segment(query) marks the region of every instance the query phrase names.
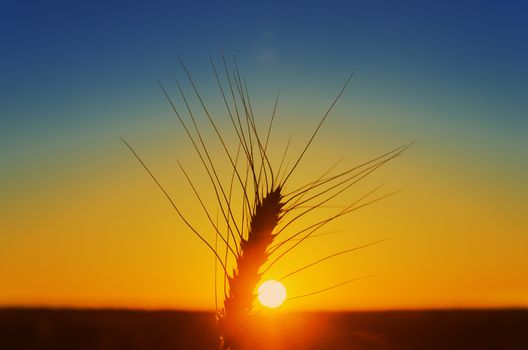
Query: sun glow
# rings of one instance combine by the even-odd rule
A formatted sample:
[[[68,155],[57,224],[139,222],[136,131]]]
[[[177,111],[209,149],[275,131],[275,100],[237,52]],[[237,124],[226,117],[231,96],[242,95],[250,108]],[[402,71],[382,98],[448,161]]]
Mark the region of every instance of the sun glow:
[[[258,299],[261,304],[266,307],[271,308],[277,308],[283,303],[286,298],[286,290],[283,284],[278,281],[274,280],[267,280],[260,285],[258,289]]]

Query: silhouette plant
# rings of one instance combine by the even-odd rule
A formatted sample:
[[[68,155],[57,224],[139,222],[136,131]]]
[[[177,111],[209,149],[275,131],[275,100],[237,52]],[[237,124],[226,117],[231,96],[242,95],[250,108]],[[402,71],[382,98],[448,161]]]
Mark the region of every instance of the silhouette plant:
[[[234,148],[219,129],[218,121],[210,111],[182,59],[180,63],[207,124],[217,141],[231,169],[230,178],[226,181],[221,179],[215,157],[211,153],[212,147],[197,119],[197,114],[178,79],[176,83],[185,113],[175,103],[162,83],[158,81],[162,91],[186,134],[208,178],[216,200],[220,224],[211,217],[212,209],[206,205],[193,181],[182,165],[178,162],[180,168],[215,233],[215,243],[211,242],[191,224],[143,160],[127,141],[123,141],[159,187],[183,222],[208,248],[215,256],[215,263],[221,266],[224,293],[223,306],[219,309],[216,293],[216,274],[215,279],[215,297],[220,349],[239,349],[245,329],[255,313],[254,306],[256,290],[262,275],[286,255],[308,239],[326,233],[316,233],[328,224],[350,213],[395,194],[391,193],[372,198],[379,187],[368,192],[345,207],[324,219],[312,223],[301,229],[293,229],[293,223],[314,210],[321,208],[388,162],[401,155],[410,145],[403,145],[368,161],[332,175],[333,167],[310,183],[291,189],[290,182],[327,118],[347,87],[354,74],[350,75],[321,118],[299,154],[293,160],[293,166],[284,165],[292,137],[285,146],[278,166],[272,161],[269,150],[270,140],[278,104],[277,94],[269,122],[264,134],[258,129],[246,82],[241,76],[235,57],[229,65],[222,52],[220,69],[211,57],[210,62],[216,83],[236,141]],[[385,240],[379,240],[328,255],[296,269],[277,280],[281,281],[331,258],[379,243]],[[359,280],[356,278],[287,299],[291,300],[320,293]],[[235,205],[235,196],[241,197],[239,205]]]

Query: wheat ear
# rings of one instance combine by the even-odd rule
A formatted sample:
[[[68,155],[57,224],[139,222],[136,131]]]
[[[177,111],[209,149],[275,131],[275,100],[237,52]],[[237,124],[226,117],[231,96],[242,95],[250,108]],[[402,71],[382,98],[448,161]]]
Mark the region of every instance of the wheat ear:
[[[270,249],[277,235],[276,230],[283,216],[285,204],[283,190],[285,184],[301,160],[328,114],[350,80],[350,77],[345,85],[320,122],[300,155],[293,166],[281,181],[278,180],[266,153],[273,120],[277,109],[277,96],[265,141],[262,141],[257,131],[246,85],[242,81],[235,60],[235,68],[232,76],[244,114],[246,134],[241,123],[233,125],[239,137],[240,144],[245,145],[248,168],[252,176],[254,187],[254,203],[251,207],[247,236],[240,239],[240,253],[237,257],[235,267],[228,279],[229,292],[225,297],[223,308],[217,314],[218,323],[220,334],[220,348],[225,350],[238,348],[238,344],[241,333],[247,323],[254,304],[255,296],[254,292],[260,280],[263,267],[267,262],[270,255]],[[226,67],[226,73],[230,91],[233,91],[230,75]],[[255,166],[255,154],[260,157],[260,169]],[[221,90],[221,85],[215,68],[214,71]],[[247,187],[242,189],[247,193]],[[236,110],[236,101],[233,106]],[[228,111],[230,106],[226,103]],[[263,175],[264,181],[260,182]]]
[[[208,145],[201,132],[192,108],[179,82],[177,87],[187,111],[187,118],[179,111],[163,85],[158,82],[191,143],[209,179],[218,204],[219,213],[227,232],[223,234],[218,224],[211,219],[210,211],[202,200],[198,191],[180,163],[180,167],[202,207],[216,235],[214,246],[199,232],[192,225],[134,149],[123,139],[125,143],[149,174],[170,202],[178,215],[195,235],[212,251],[224,274],[224,306],[216,312],[220,336],[220,350],[238,350],[243,331],[250,319],[256,295],[255,290],[263,273],[267,271],[283,257],[307,239],[317,236],[318,231],[332,221],[385,198],[391,194],[372,199],[368,198],[379,188],[369,192],[327,219],[309,225],[296,232],[289,233],[285,230],[294,222],[315,209],[321,208],[388,162],[402,154],[410,145],[401,146],[386,153],[335,175],[328,176],[333,167],[315,180],[294,190],[285,191],[290,178],[298,167],[324,122],[350,81],[351,75],[321,118],[314,131],[291,167],[283,166],[289,148],[291,137],[288,141],[278,167],[274,168],[268,154],[268,144],[277,108],[278,94],[275,100],[273,112],[264,138],[258,132],[246,82],[241,78],[236,61],[233,57],[233,67],[229,68],[222,52],[223,74],[221,78],[214,61],[210,59],[216,81],[238,143],[236,155],[230,150],[181,58],[180,62],[194,93],[232,168],[232,175],[228,190],[220,179],[214,160],[208,149]],[[383,241],[379,240],[318,259],[282,277],[284,279],[329,259]],[[234,213],[232,198],[234,183],[242,193],[242,205],[239,213]],[[299,296],[303,297],[326,291],[360,279],[357,278]],[[225,253],[222,257],[218,247],[218,237],[225,245]],[[230,274],[228,259],[234,257],[234,266]],[[239,152],[243,155],[242,167],[239,164]],[[216,276],[215,272],[215,305],[216,301]],[[275,242],[279,235],[281,240]]]

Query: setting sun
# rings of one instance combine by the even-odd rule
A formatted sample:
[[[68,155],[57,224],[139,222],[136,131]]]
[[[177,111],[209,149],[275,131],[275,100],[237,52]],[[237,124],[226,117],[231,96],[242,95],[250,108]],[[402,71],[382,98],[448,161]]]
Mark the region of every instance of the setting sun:
[[[276,308],[282,304],[286,298],[286,290],[283,284],[278,281],[274,280],[267,280],[260,285],[258,289],[258,299],[261,304],[266,307],[271,308]]]

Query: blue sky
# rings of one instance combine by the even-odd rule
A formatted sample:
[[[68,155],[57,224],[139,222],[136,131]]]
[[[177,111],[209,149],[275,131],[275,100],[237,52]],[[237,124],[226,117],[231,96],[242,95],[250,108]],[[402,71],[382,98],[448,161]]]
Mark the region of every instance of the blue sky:
[[[307,72],[326,75],[341,71],[345,75],[355,67],[366,77],[385,79],[390,88],[400,89],[401,85],[428,94],[442,94],[446,98],[467,95],[467,99],[480,99],[498,117],[487,115],[470,122],[490,122],[499,126],[526,125],[525,83],[528,69],[525,63],[528,59],[526,15],[528,8],[525,2],[444,1],[433,3],[414,1],[363,1],[239,2],[235,1],[205,2],[162,1],[158,2],[117,2],[3,1],[0,19],[3,52],[0,62],[2,73],[1,91],[2,123],[21,131],[34,125],[44,126],[71,122],[70,117],[64,120],[71,106],[111,105],[122,102],[127,94],[136,93],[157,78],[165,78],[177,68],[176,54],[181,53],[187,62],[207,62],[207,55],[222,49],[236,52],[250,71],[258,72],[252,63],[273,61],[278,69],[286,70],[293,66],[297,75]]]

